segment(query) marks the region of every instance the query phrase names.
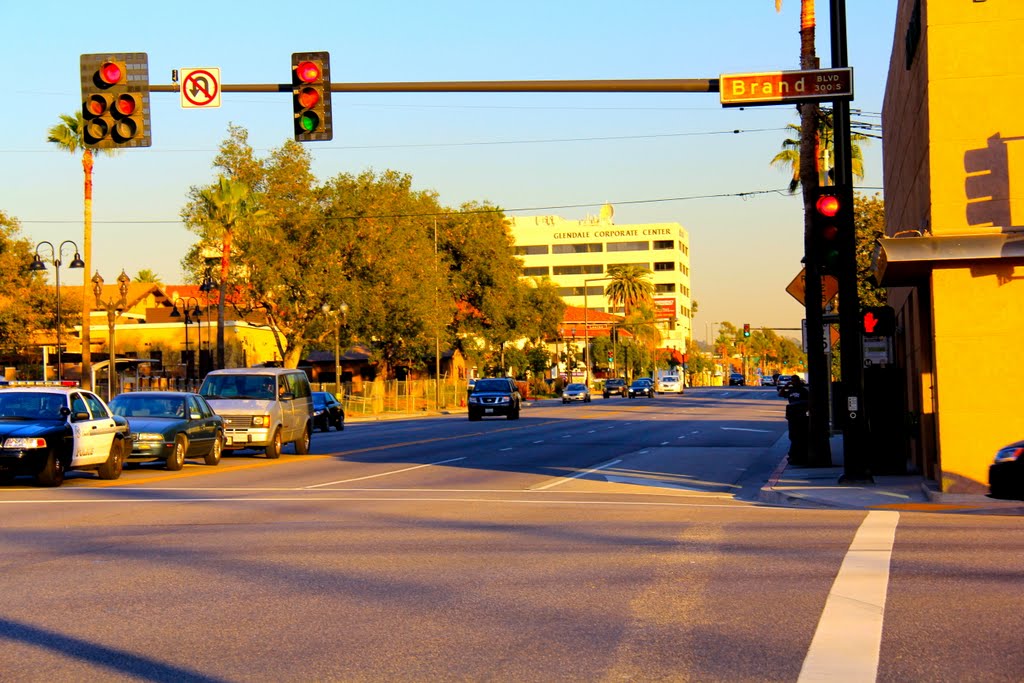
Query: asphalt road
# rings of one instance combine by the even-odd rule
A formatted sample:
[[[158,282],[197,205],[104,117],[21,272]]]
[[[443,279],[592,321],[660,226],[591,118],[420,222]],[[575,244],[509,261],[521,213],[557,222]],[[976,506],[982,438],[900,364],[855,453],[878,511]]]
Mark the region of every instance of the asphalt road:
[[[721,388],[647,399],[596,399],[590,404],[535,403],[516,421],[468,422],[463,415],[350,425],[344,432],[315,433],[312,454],[269,461],[254,453],[229,454],[217,468],[191,463],[180,473],[140,466],[111,483],[74,473],[60,489],[36,489],[26,480],[0,489],[0,681],[109,680],[176,681],[488,680],[507,681],[683,680],[714,681],[878,680],[883,681],[1020,681],[1024,670],[1020,628],[1024,519],[1013,517],[775,508],[756,503],[755,494],[785,450],[783,401],[769,388]]]

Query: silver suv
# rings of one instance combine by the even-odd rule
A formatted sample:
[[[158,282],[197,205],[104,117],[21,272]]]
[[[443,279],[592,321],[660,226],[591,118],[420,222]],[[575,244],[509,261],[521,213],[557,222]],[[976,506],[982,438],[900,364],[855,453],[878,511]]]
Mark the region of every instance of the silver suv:
[[[199,392],[224,421],[224,450],[263,448],[269,459],[279,458],[284,443],[293,442],[296,454],[307,454],[310,448],[313,413],[312,394],[308,378],[302,370],[278,368],[237,368],[211,371],[206,377]]]

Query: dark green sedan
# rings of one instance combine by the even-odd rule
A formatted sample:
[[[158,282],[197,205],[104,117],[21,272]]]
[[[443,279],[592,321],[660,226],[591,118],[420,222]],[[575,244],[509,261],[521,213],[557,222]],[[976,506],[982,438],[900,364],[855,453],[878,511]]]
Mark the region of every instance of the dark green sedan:
[[[109,404],[113,413],[128,419],[134,446],[128,460],[135,461],[163,461],[168,470],[181,470],[187,458],[202,458],[206,465],[215,466],[220,462],[223,448],[223,418],[215,413],[203,397],[197,394],[185,392],[135,392],[118,395]]]

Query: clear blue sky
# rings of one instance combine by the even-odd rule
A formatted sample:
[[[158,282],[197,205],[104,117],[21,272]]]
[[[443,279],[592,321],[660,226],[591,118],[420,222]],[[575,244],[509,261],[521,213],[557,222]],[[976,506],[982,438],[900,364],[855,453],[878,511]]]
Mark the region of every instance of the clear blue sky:
[[[676,0],[631,2],[524,0],[516,3],[432,2],[244,3],[139,3],[144,13],[116,20],[113,5],[95,5],[96,24],[89,28],[81,2],[5,2],[3,58],[11,67],[3,80],[9,103],[0,114],[0,209],[21,221],[23,233],[34,241],[82,240],[82,173],[79,159],[57,151],[45,141],[47,129],[80,106],[79,57],[83,53],[148,52],[151,84],[170,84],[172,68],[219,66],[225,84],[288,82],[291,52],[328,50],[335,82],[533,79],[714,78],[723,73],[798,69],[799,0],[785,0],[782,13],[776,13],[773,0]],[[693,334],[702,341],[711,321],[798,328],[803,309],[783,289],[800,270],[802,224],[800,200],[780,193],[740,198],[739,193],[785,188],[788,176],[768,164],[797,115],[792,106],[721,109],[717,94],[333,94],[334,141],[309,144],[318,177],[390,168],[412,175],[416,188],[436,190],[447,205],[485,199],[521,216],[545,212],[580,219],[612,201],[617,223],[678,222],[691,232],[692,294],[700,304]],[[181,281],[180,259],[194,239],[177,220],[189,187],[213,181],[211,161],[231,122],[245,127],[260,155],[291,137],[291,102],[287,94],[226,93],[221,109],[182,109],[177,93],[152,94],[152,147],[96,159],[94,206],[94,264],[108,282],[123,268],[132,276],[148,267],[169,283]],[[878,124],[894,26],[895,0],[848,1],[849,55],[855,74],[855,119]],[[867,188],[881,188],[881,143],[864,146]],[[818,0],[818,51],[823,67],[829,66],[828,1]]]

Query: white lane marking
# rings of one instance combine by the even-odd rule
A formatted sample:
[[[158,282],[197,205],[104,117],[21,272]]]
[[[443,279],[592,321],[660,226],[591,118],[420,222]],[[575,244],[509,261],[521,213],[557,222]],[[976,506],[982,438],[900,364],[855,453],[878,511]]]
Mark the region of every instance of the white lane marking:
[[[890,563],[899,513],[891,511],[870,511],[856,533],[833,584],[799,676],[797,683],[875,681],[877,677]]]
[[[459,457],[410,467],[371,475],[306,486],[305,489],[313,489],[345,483],[370,479],[401,473],[441,464],[464,460],[466,457]]]
[[[512,450],[512,448],[511,447],[507,447],[505,448],[499,449],[500,452],[503,452]]]
[[[538,441],[534,441],[533,444],[540,444],[544,443],[544,440],[536,440]]]
[[[596,430],[590,430],[586,433],[590,434],[595,433]]]
[[[574,435],[570,434],[566,434],[561,437],[562,438],[570,438]]]
[[[532,487],[528,490],[536,491],[546,490],[575,479],[622,462],[620,458],[599,465],[587,470],[580,472],[568,477],[558,477],[546,484],[540,486]]]
[[[667,441],[663,442],[662,441],[660,445],[664,446],[669,444],[669,442]]]
[[[686,438],[685,435],[680,435],[682,436],[678,436],[677,439],[684,439]]]
[[[771,430],[747,428],[721,427],[722,431],[735,431],[750,432],[767,433],[771,433]]]

